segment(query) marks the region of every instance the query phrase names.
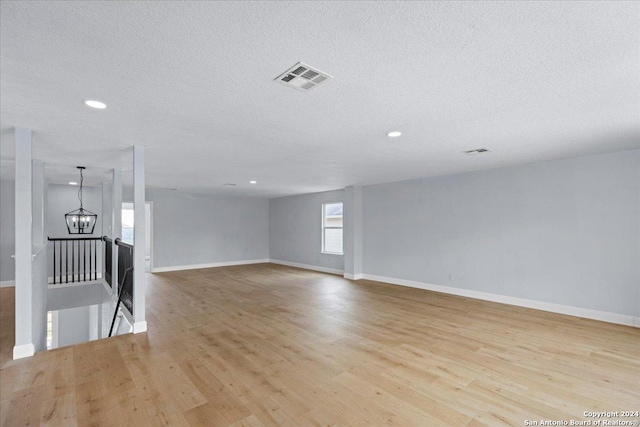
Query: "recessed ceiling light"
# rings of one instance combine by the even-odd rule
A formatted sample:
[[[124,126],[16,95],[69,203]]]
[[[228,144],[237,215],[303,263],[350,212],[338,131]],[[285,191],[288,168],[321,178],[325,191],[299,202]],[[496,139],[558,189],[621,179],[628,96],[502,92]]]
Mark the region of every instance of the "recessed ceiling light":
[[[252,181],[251,179],[250,184],[257,184],[257,181],[253,180]]]
[[[99,101],[93,100],[86,100],[84,101],[85,105],[86,105],[92,108],[100,109],[104,109],[107,107],[106,104],[103,103]]]
[[[402,133],[399,131],[392,131],[387,134],[388,137],[397,137],[401,136]]]
[[[76,182],[69,182],[69,185],[78,185],[78,183]]]

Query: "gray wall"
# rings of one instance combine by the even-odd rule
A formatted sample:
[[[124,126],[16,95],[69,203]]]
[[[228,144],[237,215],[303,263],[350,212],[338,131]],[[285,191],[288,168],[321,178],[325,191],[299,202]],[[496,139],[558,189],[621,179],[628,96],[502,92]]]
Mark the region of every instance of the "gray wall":
[[[48,237],[98,237],[102,236],[102,223],[103,219],[102,211],[102,190],[101,186],[83,187],[83,204],[84,208],[97,214],[98,216],[96,225],[94,229],[94,233],[90,235],[70,235],[67,229],[64,215],[69,212],[79,208],[80,204],[78,197],[78,186],[50,184],[48,188],[48,208],[47,217]]]
[[[15,266],[14,259],[10,257],[14,254],[15,246],[15,201],[14,180],[0,180],[0,281],[13,281],[15,277]]]
[[[365,187],[363,200],[364,252],[364,273],[448,286],[629,315],[640,315],[640,150],[537,163],[515,167]]]
[[[262,259],[269,259],[268,234],[268,200],[256,198],[224,197],[180,193],[154,192],[147,191],[146,200],[153,202],[153,268]]]
[[[80,307],[58,310],[58,347],[62,347],[90,341],[90,306]]]
[[[342,255],[321,254],[322,214],[322,203],[329,202],[344,202],[344,190],[333,191],[280,198],[269,200],[269,254],[271,259],[279,260],[340,270],[344,270],[344,260]]]

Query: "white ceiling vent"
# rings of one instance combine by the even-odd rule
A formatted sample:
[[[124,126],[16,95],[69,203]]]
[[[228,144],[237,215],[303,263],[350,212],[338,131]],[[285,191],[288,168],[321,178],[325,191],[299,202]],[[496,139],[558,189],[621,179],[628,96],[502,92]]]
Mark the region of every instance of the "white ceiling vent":
[[[485,148],[480,148],[478,149],[477,149],[465,151],[462,153],[469,155],[476,155],[490,152],[491,151]]]
[[[164,187],[150,186],[146,186],[146,189],[159,192],[169,192],[176,191],[179,189],[177,188]]]
[[[286,85],[302,91],[308,91],[332,78],[333,77],[303,63],[299,62],[288,70],[276,78],[275,80]]]

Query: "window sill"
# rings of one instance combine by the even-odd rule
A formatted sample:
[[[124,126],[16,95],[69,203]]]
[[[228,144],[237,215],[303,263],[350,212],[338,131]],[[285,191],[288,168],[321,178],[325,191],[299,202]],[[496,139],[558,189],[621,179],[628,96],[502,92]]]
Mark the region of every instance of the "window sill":
[[[345,254],[343,253],[327,252],[323,252],[325,251],[321,252],[321,254],[330,255],[335,255],[342,256]]]

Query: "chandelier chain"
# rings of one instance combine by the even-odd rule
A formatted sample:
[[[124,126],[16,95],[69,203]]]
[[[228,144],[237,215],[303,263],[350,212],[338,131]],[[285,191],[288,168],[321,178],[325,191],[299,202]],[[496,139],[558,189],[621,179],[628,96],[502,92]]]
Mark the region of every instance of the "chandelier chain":
[[[82,200],[83,194],[83,171],[84,170],[80,169],[80,187],[78,191],[78,196],[80,203],[80,208],[82,211],[83,207],[83,198]]]

